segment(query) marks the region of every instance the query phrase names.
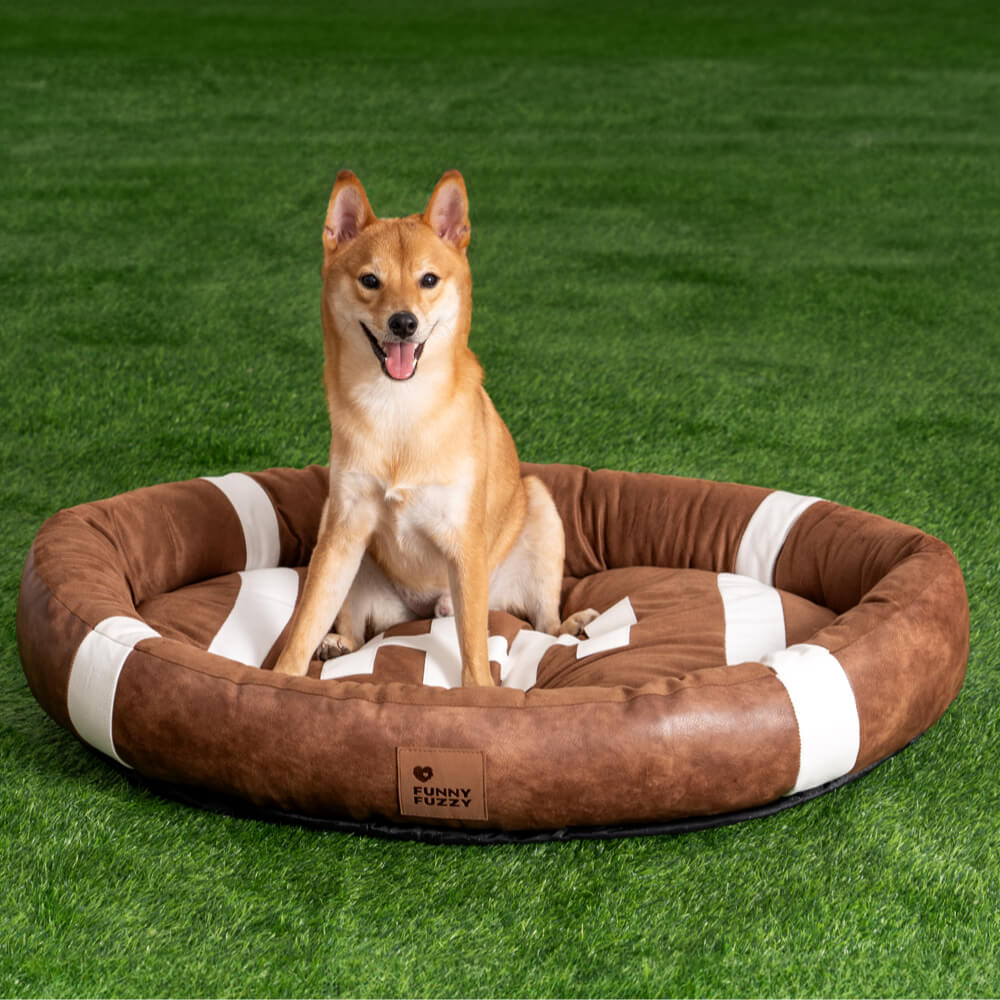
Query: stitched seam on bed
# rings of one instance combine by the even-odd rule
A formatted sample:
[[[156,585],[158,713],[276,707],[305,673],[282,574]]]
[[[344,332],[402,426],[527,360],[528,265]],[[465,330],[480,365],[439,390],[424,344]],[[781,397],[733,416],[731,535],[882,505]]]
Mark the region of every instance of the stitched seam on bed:
[[[319,697],[337,701],[359,700],[365,702],[420,707],[431,709],[443,708],[494,711],[498,709],[520,709],[525,708],[540,709],[567,708],[570,704],[525,706],[523,702],[519,705],[508,705],[488,706],[472,705],[420,704],[416,702],[406,702],[365,697],[362,693],[344,694],[341,698],[322,691],[310,692],[289,688],[284,688],[294,694],[309,697]],[[137,651],[158,661],[198,673],[238,687],[247,684],[259,685],[279,691],[282,685],[271,683],[266,683],[265,678],[272,672],[257,670],[229,660],[244,669],[251,672],[251,676],[246,680],[234,680],[195,665],[180,663],[146,649],[139,650],[133,646],[133,652]],[[626,703],[644,697],[670,698],[673,694],[696,689],[688,687],[681,687],[673,692],[643,692],[639,689],[633,689],[636,694],[623,697],[583,701],[572,703],[580,705],[601,705]],[[57,602],[65,611],[85,626],[91,632],[96,631],[96,625],[89,622],[67,605],[64,599],[52,591],[48,583],[38,571],[36,562],[35,572],[42,581],[51,598]],[[826,647],[831,654],[835,656],[842,650],[847,649],[884,626],[890,619],[880,619],[876,626],[834,650]],[[773,672],[765,677],[760,676],[742,681],[725,682],[717,684],[703,684],[698,687],[737,687],[745,684],[754,683],[762,679],[777,678]],[[934,578],[928,581],[917,596],[922,596],[937,579],[940,574],[936,574]],[[190,646],[206,656],[215,656],[197,647]],[[137,617],[139,621],[144,621],[133,608],[133,613],[128,617]],[[161,641],[181,642],[174,640],[161,637]],[[628,690],[623,687],[609,690],[621,691]],[[720,664],[719,668],[724,668],[726,664]],[[570,690],[564,687],[559,690]],[[419,689],[421,685],[413,685]],[[528,692],[524,692],[525,698]],[[766,665],[760,664],[767,669]]]
[[[435,709],[439,708],[490,711],[501,709],[515,710],[562,709],[570,707],[569,703],[554,705],[500,705],[496,706],[472,705],[422,704],[411,702],[370,698],[359,692],[345,693],[338,697],[327,691],[306,691],[284,687],[286,691],[297,696],[318,697],[335,701],[347,701],[356,700],[365,702]],[[271,672],[248,667],[235,661],[228,661],[235,663],[249,673],[246,680],[235,680],[196,665],[171,660],[161,654],[136,646],[131,649],[160,662],[199,674],[236,687],[247,685],[259,686],[281,691],[282,684],[267,683],[266,679]],[[680,693],[698,689],[684,686],[670,692],[644,692],[640,689],[634,689],[634,694],[597,700],[593,699],[572,703],[574,705],[598,705],[621,704],[647,697],[668,698]],[[697,687],[714,688],[737,687],[775,678],[774,672],[743,680],[702,684]],[[63,599],[51,591],[45,582],[46,588],[53,599],[68,613],[92,632],[96,631],[96,627],[67,605]],[[149,641],[158,637],[160,641],[181,642],[161,636],[139,641]],[[190,647],[207,656],[218,656],[196,647]],[[608,688],[614,691],[626,691],[626,688]],[[714,669],[725,668],[725,664],[721,664]],[[423,685],[412,685],[417,689],[421,689]],[[572,690],[564,688],[559,690]]]

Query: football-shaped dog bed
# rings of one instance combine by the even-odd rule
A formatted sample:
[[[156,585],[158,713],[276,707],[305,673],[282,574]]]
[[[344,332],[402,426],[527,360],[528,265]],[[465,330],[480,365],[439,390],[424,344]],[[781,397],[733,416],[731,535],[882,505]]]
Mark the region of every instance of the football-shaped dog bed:
[[[821,500],[756,487],[562,466],[524,466],[551,489],[567,531],[563,615],[591,606],[602,612],[581,638],[547,636],[505,613],[491,613],[489,651],[498,687],[462,689],[454,619],[421,620],[391,629],[351,655],[313,665],[305,678],[271,672],[303,580],[327,487],[326,468],[280,469],[156,486],[59,512],[39,530],[24,568],[17,617],[18,645],[31,690],[52,718],[140,781],[200,805],[361,831],[442,840],[530,839],[690,829],[774,811],[842,784],[903,748],[936,721],[961,689],[968,652],[968,606],[959,566],[946,544],[914,528]]]

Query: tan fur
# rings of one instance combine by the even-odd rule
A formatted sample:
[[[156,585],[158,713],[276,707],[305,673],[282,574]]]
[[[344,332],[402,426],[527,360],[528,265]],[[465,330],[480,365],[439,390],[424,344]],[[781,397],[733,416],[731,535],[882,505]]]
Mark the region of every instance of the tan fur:
[[[289,640],[275,668],[278,672],[303,675],[314,652],[324,657],[354,650],[371,634],[407,619],[456,613],[464,684],[492,684],[487,653],[487,613],[492,606],[528,617],[539,630],[557,632],[564,543],[562,525],[549,494],[536,478],[522,480],[514,441],[482,386],[483,371],[467,344],[471,318],[471,277],[466,254],[470,232],[465,184],[457,170],[442,176],[423,214],[399,219],[377,219],[356,176],[347,170],[339,174],[331,196],[324,232],[322,316],[325,350],[325,383],[331,424],[330,489],[302,597],[293,619]],[[391,378],[365,333],[365,326],[383,347],[401,339],[390,333],[389,318],[407,312],[417,319],[413,343],[425,343],[410,379]],[[369,274],[378,279],[378,289],[366,288],[361,279]],[[435,287],[423,287],[424,275],[438,276]],[[565,627],[582,628],[578,615]]]

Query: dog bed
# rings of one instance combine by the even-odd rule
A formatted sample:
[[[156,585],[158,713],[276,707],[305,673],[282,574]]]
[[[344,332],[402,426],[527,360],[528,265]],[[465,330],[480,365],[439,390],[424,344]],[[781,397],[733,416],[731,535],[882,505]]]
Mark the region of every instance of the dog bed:
[[[904,747],[937,721],[961,688],[968,652],[968,606],[959,565],[946,544],[911,527],[819,499],[755,487],[558,465],[525,465],[552,491],[567,532],[563,615],[591,606],[602,612],[584,637],[555,639],[504,613],[491,612],[489,650],[496,688],[462,689],[454,619],[412,622],[389,630],[352,655],[311,665],[309,677],[286,677],[272,673],[317,531],[328,475],[325,468],[279,469],[155,486],[59,512],[42,526],[26,560],[17,613],[18,644],[29,687],[49,715],[136,780],[203,806],[359,831],[442,840],[512,840],[692,829],[774,811],[849,781]]]

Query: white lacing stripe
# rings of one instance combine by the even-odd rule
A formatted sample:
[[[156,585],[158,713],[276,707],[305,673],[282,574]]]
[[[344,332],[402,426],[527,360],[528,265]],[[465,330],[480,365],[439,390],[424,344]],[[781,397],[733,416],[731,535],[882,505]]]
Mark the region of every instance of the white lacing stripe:
[[[535,685],[540,661],[553,644],[576,646],[577,659],[597,653],[627,646],[636,617],[629,599],[625,597],[584,628],[588,638],[583,640],[570,635],[556,636],[527,629],[518,631],[509,649],[503,636],[491,636],[488,641],[489,659],[501,665],[501,686],[527,690]],[[328,661],[322,666],[322,679],[335,679],[358,675],[372,675],[378,650],[387,646],[400,646],[420,650],[426,654],[423,677],[424,685],[452,688],[461,687],[461,658],[455,616],[433,619],[428,634],[390,637],[380,634],[354,652]]]
[[[260,667],[290,619],[294,610],[299,588],[299,576],[292,568],[272,568],[240,572],[240,588],[230,613],[208,647],[209,652],[229,658],[253,667]]]
[[[67,707],[73,727],[84,741],[127,766],[115,749],[112,734],[114,704],[119,678],[125,663],[139,641],[160,635],[141,620],[126,616],[113,616],[102,621],[84,639],[78,648],[71,666],[68,684]]]
[[[277,516],[270,498],[265,490],[251,476],[241,473],[231,473],[221,477],[202,477],[223,492],[232,505],[240,521],[245,539],[247,555],[245,569],[250,570],[278,567],[280,560],[280,537]]]
[[[793,526],[805,510],[820,499],[776,490],[767,496],[754,512],[746,528],[737,553],[734,570],[736,574],[750,577],[768,585],[772,585],[776,560]]]
[[[724,573],[717,576],[717,584],[723,603],[726,665],[759,661],[764,655],[786,648],[786,635],[783,605],[778,590],[749,577]]]
[[[823,647],[812,644],[798,644],[767,655],[760,661],[774,669],[790,698],[798,726],[800,739],[800,764],[797,779],[789,794],[814,788],[849,773],[856,763],[860,745],[860,724],[856,700],[849,679],[835,656]]]

